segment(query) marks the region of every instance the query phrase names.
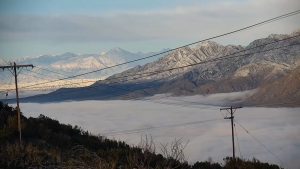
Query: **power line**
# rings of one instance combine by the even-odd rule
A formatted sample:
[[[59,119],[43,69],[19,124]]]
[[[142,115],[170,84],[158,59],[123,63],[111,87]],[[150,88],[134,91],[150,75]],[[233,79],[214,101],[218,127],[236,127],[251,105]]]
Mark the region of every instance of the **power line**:
[[[240,148],[240,144],[237,131],[236,126],[234,123],[234,129],[237,142],[238,151],[241,158],[243,158]],[[235,119],[234,121],[236,121]]]
[[[152,72],[148,72],[143,74],[153,73]],[[149,74],[150,76],[152,76],[152,74]],[[122,77],[117,77],[117,78],[122,78]],[[169,69],[164,71],[168,71]],[[260,47],[260,46],[257,46],[257,47]],[[41,87],[41,88],[44,88],[44,87]],[[290,38],[292,38],[291,36]],[[140,77],[141,79],[142,77]],[[37,87],[36,89],[38,89]],[[286,39],[285,40],[286,40]],[[266,45],[266,44],[265,44]],[[262,46],[262,45],[261,46]],[[155,73],[155,72],[154,72]],[[157,73],[157,72],[156,73]],[[82,83],[83,83],[83,82]],[[62,85],[63,86],[63,85]],[[93,86],[94,87],[94,86]],[[96,86],[95,86],[96,87]]]
[[[32,71],[30,71],[26,69],[23,69],[26,71],[30,73],[28,73],[23,72],[21,73],[27,76],[30,76],[36,78],[45,80],[49,80],[43,76],[44,77],[38,76],[37,76],[30,74],[31,73],[37,74],[38,75],[42,75],[42,74]]]
[[[140,89],[134,89],[136,88],[129,90],[131,89],[126,89],[114,86],[113,86],[110,84],[106,84],[105,87],[107,87],[119,90],[130,92],[132,92],[140,90],[150,89],[156,86],[154,85],[156,84],[151,85],[147,85],[147,87]],[[112,93],[107,93],[107,94],[103,96],[102,94],[101,99],[109,98],[115,96],[125,96],[131,93],[123,93],[125,94],[120,93],[110,94]],[[96,89],[102,84],[97,84],[99,85],[91,85],[87,87],[86,87],[80,89],[89,90]],[[76,90],[73,89],[75,88],[70,88],[70,91],[65,91],[61,94],[65,94],[79,92]],[[135,99],[135,97],[133,96],[132,97],[128,97],[125,99]],[[160,80],[161,79],[154,81],[151,82],[153,83]],[[115,82],[114,84],[120,84]],[[139,78],[134,78],[134,79],[138,79]],[[138,77],[140,78],[142,77]],[[133,80],[132,78],[131,80]],[[61,95],[60,96],[61,98]]]
[[[43,73],[41,73],[41,71],[42,69],[35,67],[34,67],[36,71],[32,70],[28,70],[26,71],[31,71],[31,72],[42,76],[42,77],[46,76],[52,78],[54,78],[48,74],[47,75]]]
[[[10,65],[10,63],[3,58],[0,58],[8,65]]]
[[[261,22],[235,30],[230,32],[218,35],[208,38],[198,41],[194,42],[181,46],[171,49],[145,57],[129,61],[110,66],[92,71],[87,72],[58,79],[46,82],[34,84],[36,85],[45,84],[54,82],[68,79],[82,76],[93,73],[108,69],[109,69],[127,64],[143,60],[158,56],[164,54],[186,47],[200,43],[206,41],[218,38],[232,34],[242,31],[258,26],[273,22],[278,20],[286,18],[291,16],[296,15],[300,13],[300,10],[298,10],[278,16]],[[34,85],[30,85],[26,87],[29,87]]]
[[[274,106],[274,107],[282,105],[284,106],[285,105],[293,105],[299,102],[295,101],[290,101],[288,102],[284,102],[276,103],[272,103],[258,104],[251,104],[243,106],[245,107],[259,107],[270,106]]]
[[[34,86],[30,88],[28,88],[28,90],[32,91],[36,90],[38,91],[40,89],[55,88],[67,86],[72,85],[87,83],[93,83],[97,81],[95,80],[83,80],[83,78],[81,82],[78,82],[66,81],[65,84],[52,85],[48,86],[39,86],[41,87],[37,86],[37,87]],[[46,80],[50,80],[44,77],[47,76],[51,78],[53,78],[48,75],[47,75],[30,70],[24,69],[25,70],[28,72],[33,73],[38,75],[39,76],[31,75],[32,74],[22,72],[22,74],[23,74],[40,79]],[[19,87],[20,90],[20,88],[23,89],[27,89],[26,87]],[[7,89],[10,90],[15,90],[13,89]],[[4,91],[0,91],[0,93],[2,92]],[[36,68],[36,67],[37,66],[33,67]]]
[[[299,37],[300,35],[297,35],[293,36],[279,40],[272,42],[267,43],[250,48],[245,49],[240,51],[235,52],[231,54],[224,55],[220,57],[215,58],[208,60],[204,60],[204,61],[191,64],[183,66],[166,69],[155,71],[140,73],[138,73],[134,74],[134,76],[147,74],[151,74],[155,73],[156,74],[178,69],[182,69],[188,67],[190,67],[202,64],[216,61],[226,59],[242,56],[250,55],[253,54],[260,53],[272,50],[281,48],[296,45],[300,45],[298,44],[294,44],[283,46],[277,48],[273,48],[271,49],[258,52],[256,52],[240,55],[234,56],[234,55],[248,51],[254,49],[259,48],[263,46],[265,46],[287,40]],[[118,79],[131,76],[133,75],[129,75],[131,74],[119,77],[108,78],[110,80]],[[233,57],[228,57],[231,56]]]
[[[194,108],[199,108],[199,104],[209,106],[214,106],[212,105],[196,102],[183,100],[175,99],[170,99],[170,96],[165,96],[154,100],[150,99],[141,99],[141,101],[144,101],[154,103],[165,105],[178,106],[183,107],[187,107],[191,108],[188,106],[197,106],[195,107],[191,107]],[[176,101],[183,102],[184,103],[180,103],[176,102],[176,103],[160,101],[155,101],[158,100],[162,100],[160,99],[164,99]],[[205,109],[209,109],[211,108],[207,108]],[[185,103],[187,104],[182,104]]]
[[[251,134],[249,130],[248,130],[242,125],[237,121],[235,121],[247,134],[253,138],[253,140],[254,140],[260,145],[268,152],[274,157],[282,164],[280,165],[286,164],[274,153],[263,143],[256,137],[252,134]]]
[[[176,106],[185,107],[194,106],[192,105],[185,104],[179,103],[172,103],[159,101],[145,100],[141,100],[144,101],[158,104],[169,105]],[[198,107],[193,107],[196,108]]]
[[[102,135],[109,136],[113,136],[123,134],[133,134],[142,132],[147,130],[151,130],[165,128],[170,128],[183,126],[192,125],[203,123],[205,123],[214,121],[223,120],[219,118],[213,118],[215,119],[210,119],[198,121],[187,122],[183,123],[175,124],[165,125],[149,127],[134,129],[123,130],[119,131],[115,131],[104,133],[102,133]]]
[[[156,71],[144,73],[134,75],[134,76],[139,75],[143,75],[145,76],[136,77],[138,78],[134,77],[133,79],[127,79],[127,83],[130,80],[134,80],[138,79],[155,75],[161,73],[166,72],[172,70],[181,69],[187,67],[198,65],[206,63],[213,62],[226,59],[237,57],[245,56],[254,54],[264,52],[270,51],[276,49],[278,49],[290,46],[296,45],[300,45],[300,44],[291,44],[293,45],[280,46],[282,47],[274,48],[258,52],[251,53],[249,54],[239,55],[228,57],[222,57],[224,56],[217,58],[213,59],[204,61],[202,62],[196,63],[192,65],[188,65],[174,68],[166,69],[158,71]],[[92,87],[96,87],[97,84],[96,84]],[[111,83],[109,84],[113,84],[115,83]],[[160,80],[162,79],[157,79]],[[119,82],[114,82],[117,83]],[[101,85],[100,83],[99,85]]]
[[[43,88],[44,89],[48,87],[51,88],[55,88],[67,86],[79,84],[89,83],[93,83],[97,81],[93,80],[91,80],[77,79],[83,81],[81,82],[77,82],[67,81],[66,80],[64,84],[61,84],[49,86],[33,87],[35,89]],[[30,72],[43,76],[47,76],[51,78],[53,78],[49,76],[44,74],[32,71],[30,71]],[[47,78],[41,77],[34,76],[37,78],[45,79]]]
[[[109,78],[109,80],[119,79],[132,76],[145,75],[145,74],[151,76],[161,73],[173,70],[187,68],[185,67],[190,67],[206,63],[213,62],[221,60],[227,59],[244,56],[265,52],[282,48],[290,46],[299,45],[299,43],[284,46],[276,47],[278,48],[273,48],[266,50],[256,52],[248,53],[240,55],[235,55],[237,54],[245,52],[249,50],[255,49],[258,48],[272,44],[277,43],[295,38],[299,37],[300,35],[296,35],[294,36],[293,36],[279,40],[267,43],[250,48],[249,48],[229,54],[219,57],[192,64],[187,65],[179,67],[174,67],[169,69],[165,69],[156,71],[140,73],[137,73],[133,75],[128,75],[116,77]],[[28,88],[28,86],[25,86],[21,88]],[[34,84],[36,85],[31,85],[34,86],[39,84]],[[144,76],[147,77],[149,76]],[[42,86],[41,88],[43,88]]]
[[[172,96],[164,96],[157,99],[159,100],[164,99],[177,101],[187,103],[189,104],[173,103],[165,102],[153,101],[150,99],[141,99],[142,101],[146,101],[154,103],[169,105],[182,106],[180,107],[197,106],[199,104],[203,105],[212,106],[218,106],[220,105],[207,104],[199,102],[189,101],[178,99],[171,99]],[[274,103],[266,104],[260,104],[254,105],[254,104],[250,106],[246,106],[242,104],[243,107],[248,107],[250,108],[256,106],[254,107],[261,106],[271,106],[288,105],[294,104],[297,102],[293,101],[291,102]],[[223,111],[219,111],[223,114],[219,114],[223,117],[224,117],[227,115],[221,112]]]
[[[56,74],[62,76],[62,77],[69,76],[69,75],[55,71],[45,68],[37,66],[34,66],[37,68],[41,70],[42,70]],[[60,71],[62,71],[61,69]],[[65,72],[65,71],[64,70],[64,72]],[[69,73],[69,72],[68,71],[68,73]]]
[[[12,81],[13,77],[11,76],[10,75],[8,83],[6,83],[7,86],[11,86],[12,85]],[[9,90],[5,90],[7,91],[3,94],[5,94],[5,102],[6,102],[9,95],[9,93],[8,95]],[[1,93],[1,92],[0,91],[0,93]]]
[[[216,58],[215,58],[201,62],[193,64],[194,65],[189,65],[173,68],[157,71],[149,72],[145,73],[137,74],[134,76],[139,75],[143,75],[145,76],[136,77],[132,77],[128,76],[133,79],[127,79],[127,81],[134,80],[146,77],[151,76],[164,72],[172,70],[179,69],[189,66],[193,66],[210,62],[214,62],[220,60],[228,59],[237,57],[246,56],[258,53],[266,52],[269,51],[286,47],[290,46],[299,45],[297,42],[297,44],[293,44],[284,46],[276,47],[278,48],[273,48],[261,51],[250,53],[245,54],[241,55],[234,55],[236,54],[231,55],[227,55]],[[84,89],[95,88],[95,89],[102,84],[98,83],[100,84],[94,83],[96,84],[83,88],[81,89]],[[115,87],[110,85],[114,84],[119,82],[113,82],[115,83],[106,84],[106,86],[111,87]],[[74,91],[65,92],[63,93],[77,92],[75,89],[75,91],[73,90]],[[137,91],[135,88],[134,90],[130,90],[133,91]],[[298,35],[293,38],[300,36],[300,35]],[[159,79],[155,81],[158,81],[162,79]],[[289,40],[291,38],[290,36]],[[258,46],[261,47],[261,46],[262,45]],[[116,77],[119,78],[121,77]],[[45,87],[40,87],[43,88]],[[110,97],[109,95],[108,98]],[[154,82],[153,80],[152,82]],[[24,86],[23,88],[25,88]],[[118,96],[120,96],[119,94]]]
[[[222,58],[224,57],[236,54],[237,53],[245,52],[246,51],[252,49],[257,48],[268,45],[269,44],[271,44],[286,40],[298,37],[299,35],[295,36],[294,36],[287,38],[275,41],[275,42],[268,43],[261,45],[251,48],[249,48],[245,50],[239,51],[232,54],[223,56],[221,57],[216,58],[214,59],[220,60],[224,59]],[[141,74],[149,74],[149,76],[153,76],[149,73],[152,73],[153,75],[164,72],[172,70],[179,69],[191,66],[195,66],[196,65],[205,63],[213,61],[216,61],[213,59],[211,60],[210,60],[198,63],[191,65],[187,65],[183,67],[178,67],[165,70],[163,70],[152,72],[146,72]],[[113,79],[117,79],[122,78],[130,76],[128,75],[126,76],[118,77],[110,78]],[[29,86],[25,86],[22,88],[26,88]],[[142,75],[140,74],[135,74],[135,76],[138,75]],[[260,52],[264,52],[266,51],[262,51]],[[235,56],[233,57],[237,57],[239,56]],[[248,55],[250,54],[245,54]],[[287,47],[286,45],[285,47]],[[254,54],[253,52],[252,54]],[[35,85],[37,85],[36,83]],[[43,88],[42,86],[41,88]]]
[[[10,81],[12,78],[13,77],[8,74],[3,75],[5,76],[0,76],[5,78],[2,78],[5,80],[3,81],[7,81],[1,84],[7,84],[5,85],[10,84]]]
[[[173,70],[187,68],[185,67],[190,67],[206,63],[213,62],[221,60],[233,58],[238,57],[250,55],[254,54],[259,53],[265,52],[278,49],[286,47],[300,45],[300,44],[290,44],[292,45],[288,45],[279,47],[266,50],[258,52],[256,52],[240,55],[228,57],[224,58],[225,56],[220,57],[208,60],[207,60],[200,62],[196,63],[183,66],[179,67],[172,68],[168,69],[161,70],[150,72],[142,73],[144,74],[155,73],[155,75],[161,73]],[[137,74],[135,75],[139,75],[141,74]]]
[[[44,75],[37,72],[31,71],[26,69],[22,69],[28,72],[30,72],[31,73],[28,73],[22,72],[21,74],[35,78],[46,80],[48,80],[48,79],[44,77],[38,76],[31,74],[29,74],[32,73],[39,75],[46,76],[48,75]],[[8,91],[13,90],[15,89],[7,89]],[[19,89],[21,88],[23,87],[19,87]],[[43,87],[44,89],[44,86]]]
[[[171,100],[178,101],[186,103],[189,103],[191,105],[200,105],[198,104],[209,106],[218,106],[220,105],[215,105],[211,104],[198,102],[192,101],[183,100],[179,99],[171,98],[173,99],[169,98],[167,99]],[[223,115],[222,117],[224,117]]]

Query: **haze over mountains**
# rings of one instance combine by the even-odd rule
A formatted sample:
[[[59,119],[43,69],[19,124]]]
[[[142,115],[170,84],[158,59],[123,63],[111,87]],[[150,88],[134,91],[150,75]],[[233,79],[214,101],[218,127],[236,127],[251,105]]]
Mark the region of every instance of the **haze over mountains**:
[[[299,81],[295,80],[299,73],[292,73],[299,69],[300,61],[300,45],[299,30],[289,35],[270,35],[265,38],[256,40],[252,42],[246,47],[231,45],[224,46],[212,41],[202,43],[195,46],[178,49],[155,61],[142,66],[138,66],[117,74],[111,76],[104,80],[99,81],[88,88],[61,89],[47,95],[43,95],[29,98],[25,101],[37,101],[41,102],[70,100],[111,99],[126,99],[139,98],[159,94],[166,93],[177,96],[182,95],[187,95],[221,93],[226,93],[257,89],[259,92],[263,88],[270,88],[267,84],[285,82],[284,78],[290,79],[289,84],[277,85],[276,89],[272,89],[286,93],[283,97],[289,97],[292,93],[294,98],[299,98]],[[258,95],[262,92],[255,93],[251,100],[247,104],[260,102],[261,103],[272,103],[273,101],[269,99],[262,99],[268,95]],[[227,56],[239,52],[231,57],[222,60],[218,60],[180,69],[166,70],[207,61],[213,59],[223,56]],[[286,87],[293,91],[280,90],[284,85],[296,86],[291,88]],[[151,76],[146,72],[157,72]],[[291,105],[300,105],[299,101]],[[282,40],[286,38],[291,38],[287,40]],[[280,97],[284,95],[279,95],[275,97]]]
[[[30,63],[37,67],[32,70],[29,70],[33,72],[28,72],[29,69],[21,72],[21,74],[19,77],[19,83],[21,86],[25,86],[33,82],[35,83],[40,82],[46,82],[47,80],[51,80],[65,77],[83,73],[111,66],[128,61],[155,54],[155,52],[144,53],[140,52],[130,52],[120,48],[114,48],[106,52],[102,52],[101,54],[77,54],[68,52],[66,53],[55,55],[43,55],[36,57],[27,57],[19,58],[15,63],[22,64],[26,64]],[[90,85],[91,83],[86,83],[79,84],[84,80],[92,80],[94,81],[105,78],[116,73],[118,73],[135,66],[138,64],[145,64],[145,61],[142,61],[133,63],[120,66],[99,72],[92,73],[83,77],[79,77],[75,79],[71,79],[67,81],[60,81],[57,83],[50,85],[53,86],[57,85],[57,88],[64,86],[65,87],[72,87],[65,84],[78,82],[78,84],[73,86],[74,87],[78,87]],[[2,84],[4,88],[14,88],[14,84],[8,85]],[[10,72],[0,72],[1,75],[6,76],[10,76]],[[0,65],[7,65],[6,61],[0,59]],[[46,85],[40,85],[40,87],[45,87],[46,89],[48,84]],[[7,83],[7,81],[3,80],[2,83]],[[53,72],[46,71],[48,70]],[[56,72],[60,74],[54,73]]]

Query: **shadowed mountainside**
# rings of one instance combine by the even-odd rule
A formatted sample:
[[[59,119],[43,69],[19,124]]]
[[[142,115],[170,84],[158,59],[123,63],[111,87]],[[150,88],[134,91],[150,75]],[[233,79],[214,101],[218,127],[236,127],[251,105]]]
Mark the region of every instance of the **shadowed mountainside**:
[[[248,104],[260,105],[261,104],[267,104],[265,105],[272,104],[279,105],[284,103],[285,104],[292,106],[300,106],[300,66],[290,72],[286,75],[270,83],[266,83],[258,88],[257,92],[252,96],[248,99]]]

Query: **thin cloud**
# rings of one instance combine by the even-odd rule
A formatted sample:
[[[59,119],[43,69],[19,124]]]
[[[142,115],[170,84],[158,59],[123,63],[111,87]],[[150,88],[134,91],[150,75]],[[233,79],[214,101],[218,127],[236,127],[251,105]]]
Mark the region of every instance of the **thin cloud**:
[[[0,15],[0,55],[12,57],[32,56],[53,53],[73,52],[78,53],[96,53],[104,51],[114,47],[119,47],[134,51],[145,51],[149,52],[158,51],[164,48],[173,48],[191,42],[199,40],[230,31],[262,21],[297,9],[300,5],[300,1],[296,0],[285,1],[277,0],[269,0],[263,1],[259,0],[243,1],[231,0],[233,1],[191,1],[183,3],[178,1],[171,6],[167,6],[138,9],[133,8],[117,9],[112,8],[103,12],[96,12],[94,8],[90,13],[88,9],[83,10],[63,13],[55,13],[48,12],[42,15],[34,13],[21,15],[17,13],[13,14]],[[256,39],[265,37],[272,33],[287,34],[299,29],[300,23],[297,16],[293,16],[279,21],[261,26],[257,28],[242,32],[226,37],[216,39],[217,42],[224,44],[246,45]]]
[[[252,1],[244,3],[236,2],[226,2],[210,3],[205,6],[198,5],[178,7],[171,9],[147,11],[125,12],[96,16],[81,15],[77,16],[63,16],[1,16],[0,34],[3,40],[30,40],[39,39],[50,40],[59,42],[60,41],[124,41],[174,39],[193,39],[197,37],[201,38],[210,34],[215,34],[234,29],[243,26],[287,12],[294,8],[293,6],[300,3],[297,1],[291,1],[287,2],[277,1]],[[271,32],[284,32],[288,33],[293,30],[299,27],[296,17],[281,22],[281,26],[275,29],[273,25],[263,27],[262,30],[274,30]],[[247,37],[242,37],[248,41]]]

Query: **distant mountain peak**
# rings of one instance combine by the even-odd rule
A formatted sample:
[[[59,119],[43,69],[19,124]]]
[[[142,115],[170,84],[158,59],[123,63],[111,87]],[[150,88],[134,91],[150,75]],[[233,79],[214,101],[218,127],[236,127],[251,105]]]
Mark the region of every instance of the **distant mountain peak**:
[[[205,41],[197,45],[197,47],[204,47],[217,46],[223,46],[217,43],[218,42],[210,41]]]
[[[297,30],[291,33],[292,36],[300,35],[300,29]]]
[[[66,52],[60,55],[72,57],[77,56],[77,54],[70,52]]]
[[[123,51],[125,50],[119,47],[116,47],[111,50],[119,51]]]
[[[128,51],[119,47],[114,47],[116,48],[111,49],[107,52],[105,52],[109,54],[114,53],[132,53]]]
[[[206,41],[204,42],[203,42],[194,47],[193,49],[196,51],[204,53],[206,55],[210,55],[212,56],[220,52],[226,48],[226,47],[213,41]]]
[[[289,35],[281,34],[271,34],[266,38],[273,39],[281,39],[286,37]]]

